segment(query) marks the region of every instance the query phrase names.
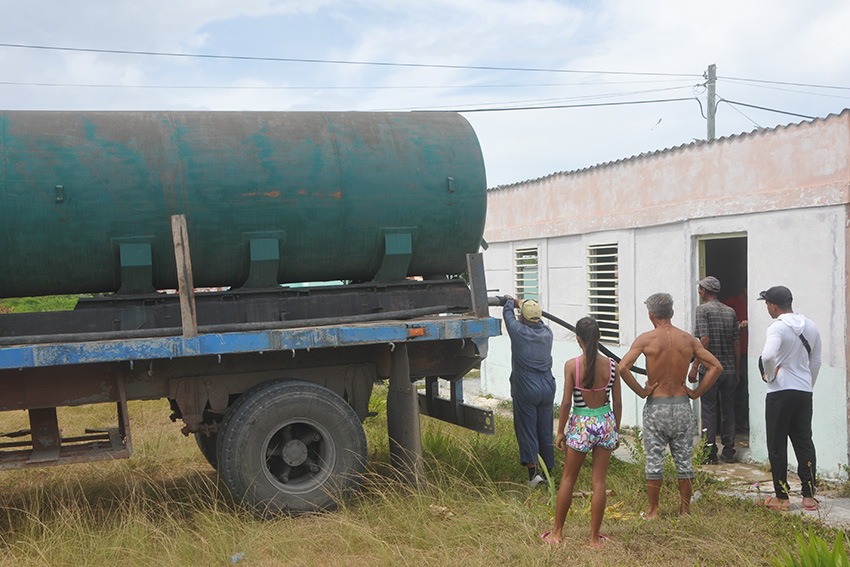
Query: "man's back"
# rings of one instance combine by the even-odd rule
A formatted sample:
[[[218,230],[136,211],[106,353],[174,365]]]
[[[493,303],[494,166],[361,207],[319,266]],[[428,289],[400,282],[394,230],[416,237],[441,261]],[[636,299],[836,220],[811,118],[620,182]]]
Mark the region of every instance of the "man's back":
[[[780,314],[769,327],[762,357],[766,375],[772,378],[768,382],[768,392],[786,389],[794,389],[802,391],[812,391],[821,366],[821,338],[817,326],[809,318],[794,312]],[[807,340],[804,344],[802,337]]]
[[[647,373],[651,383],[659,383],[652,394],[653,397],[663,397],[687,395],[687,389],[685,382],[689,365],[699,343],[693,336],[677,328],[671,324],[659,326],[653,330],[643,334],[638,340],[641,345],[643,353],[646,358]]]
[[[507,303],[503,310],[503,319],[511,341],[512,361],[517,370],[530,372],[551,373],[553,361],[552,356],[553,334],[550,328],[542,323],[524,324],[517,320],[512,308]]]
[[[736,360],[734,348],[734,341],[739,339],[739,334],[736,315],[734,309],[713,298],[696,308],[695,334],[696,338],[709,337],[707,349],[714,355],[723,366],[726,371],[734,372]]]

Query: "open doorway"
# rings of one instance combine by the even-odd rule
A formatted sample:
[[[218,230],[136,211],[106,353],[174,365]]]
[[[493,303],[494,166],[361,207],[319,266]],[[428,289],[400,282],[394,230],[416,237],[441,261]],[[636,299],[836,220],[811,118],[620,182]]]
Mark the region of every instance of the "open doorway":
[[[700,279],[708,275],[716,276],[721,283],[721,288],[717,299],[735,309],[739,321],[748,320],[747,306],[748,288],[747,259],[747,237],[745,233],[731,234],[698,237],[699,255]],[[747,328],[740,331],[742,356],[740,374],[741,381],[735,391],[736,445],[748,445],[749,419],[749,403],[747,369],[748,335]]]

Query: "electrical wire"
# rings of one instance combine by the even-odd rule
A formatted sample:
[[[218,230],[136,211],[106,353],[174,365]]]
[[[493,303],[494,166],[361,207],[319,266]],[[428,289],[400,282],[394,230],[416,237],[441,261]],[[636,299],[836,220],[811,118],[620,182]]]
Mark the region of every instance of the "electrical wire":
[[[729,106],[743,117],[752,123],[758,128],[762,128],[762,126],[754,120],[748,116],[735,105],[730,104]],[[726,102],[721,97],[718,103],[718,107],[721,102]]]
[[[580,83],[532,83],[522,84],[518,83],[502,84],[462,85],[373,85],[344,86],[322,85],[257,85],[253,86],[247,85],[138,85],[108,84],[104,83],[96,84],[30,82],[0,81],[0,85],[11,86],[56,87],[65,88],[116,88],[158,90],[178,89],[197,90],[402,90],[479,89],[520,88],[531,88],[575,86],[600,86],[666,82],[667,80],[658,81],[632,81],[597,83],[588,84]],[[682,86],[644,91],[651,92],[686,88]]]
[[[539,68],[471,65],[435,64],[376,61],[357,61],[330,59],[226,55],[87,48],[9,43],[0,43],[0,47],[19,49],[106,54],[188,58],[222,60],[367,66],[521,72],[603,75],[704,78],[704,74],[660,73]],[[330,86],[324,87],[296,86],[264,86],[144,85],[74,84],[0,81],[0,85],[17,86],[108,88],[165,89],[291,90],[322,90],[411,89],[488,88],[509,88],[543,86],[558,86],[553,84],[535,85],[494,85],[446,86],[428,85],[406,86]],[[702,113],[702,104],[696,96],[687,98],[579,104],[534,105],[454,110],[458,112],[485,112],[596,107],[675,102],[697,99]],[[777,85],[850,91],[850,87],[782,81],[775,81],[738,77],[718,76],[718,80],[759,85]],[[815,117],[719,98],[718,102],[808,119]],[[625,96],[630,93],[590,95],[585,99]],[[673,90],[679,87],[655,90]]]
[[[845,100],[850,99],[850,95],[842,95],[808,91],[796,89],[783,88],[761,84],[751,84],[745,81],[740,81],[733,79],[726,79],[734,84],[751,87],[766,89],[783,92],[789,92],[799,94],[804,94],[812,96],[826,97],[831,98],[843,99]]]
[[[454,109],[453,112],[463,113],[482,112],[497,112],[512,111],[535,110],[560,109],[585,108],[613,106],[638,105],[645,104],[677,102],[695,100],[692,96],[686,98],[663,99],[657,100],[627,101],[615,102],[569,105],[552,105],[530,106],[515,107],[489,108]]]
[[[717,79],[730,80],[753,83],[772,84],[780,85],[827,89],[844,90],[850,91],[850,87],[840,86],[826,85],[812,84],[792,82],[774,81],[734,77],[730,77],[718,76]]]
[[[738,105],[750,108],[752,108],[796,117],[814,120],[816,117],[789,112],[771,108],[748,104],[746,103],[724,99],[718,97],[718,102],[724,102],[731,105]]]
[[[660,73],[615,71],[605,71],[517,67],[411,63],[339,60],[330,59],[298,58],[204,54],[108,49],[81,48],[58,46],[34,45],[7,43],[0,43],[0,47],[37,50],[147,56],[191,58],[225,60],[297,63],[394,67],[499,71],[586,74],[615,75],[701,78],[702,74]]]
[[[673,90],[679,90],[690,87],[685,86],[659,89],[614,93],[608,93],[570,97],[565,98],[563,97],[558,98],[511,101],[502,101],[487,103],[474,103],[467,106],[480,107],[488,106],[503,107],[510,105],[531,105],[538,106],[550,103],[563,105],[569,102],[595,100],[607,99],[626,96],[631,96],[645,94],[651,94]],[[420,108],[426,110],[449,109],[455,109],[455,105],[445,105],[441,106],[432,106],[425,108]]]

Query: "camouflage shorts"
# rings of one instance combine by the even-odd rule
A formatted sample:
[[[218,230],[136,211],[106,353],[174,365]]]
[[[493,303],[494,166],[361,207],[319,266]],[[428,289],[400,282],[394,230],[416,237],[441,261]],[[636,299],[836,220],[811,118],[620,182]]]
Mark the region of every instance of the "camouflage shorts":
[[[694,479],[694,470],[692,462],[692,454],[694,439],[693,422],[694,418],[688,396],[666,398],[648,398],[643,410],[643,438],[646,461],[645,471],[647,480],[658,480],[663,478],[663,464],[666,448],[668,444],[677,470],[677,479]]]

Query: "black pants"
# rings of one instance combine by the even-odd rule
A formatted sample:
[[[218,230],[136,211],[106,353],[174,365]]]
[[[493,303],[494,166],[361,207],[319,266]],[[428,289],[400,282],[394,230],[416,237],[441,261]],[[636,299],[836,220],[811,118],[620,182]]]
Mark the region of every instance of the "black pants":
[[[740,361],[740,381],[735,391],[735,410],[736,432],[746,432],[749,428],[748,388],[748,378],[747,355],[742,353]]]
[[[803,497],[813,497],[815,488],[814,484],[816,477],[816,460],[815,449],[812,439],[812,393],[794,390],[785,390],[766,394],[766,428],[768,452],[776,497],[788,500],[787,469],[787,443],[790,438],[798,463],[797,472],[801,480]]]
[[[736,381],[734,373],[722,373],[713,386],[700,398],[701,402],[700,410],[703,433],[706,441],[706,451],[712,456],[717,457],[716,437],[718,432],[718,413],[720,418],[720,434],[723,447],[723,455],[730,458],[735,454],[734,444],[735,436],[735,396]]]

